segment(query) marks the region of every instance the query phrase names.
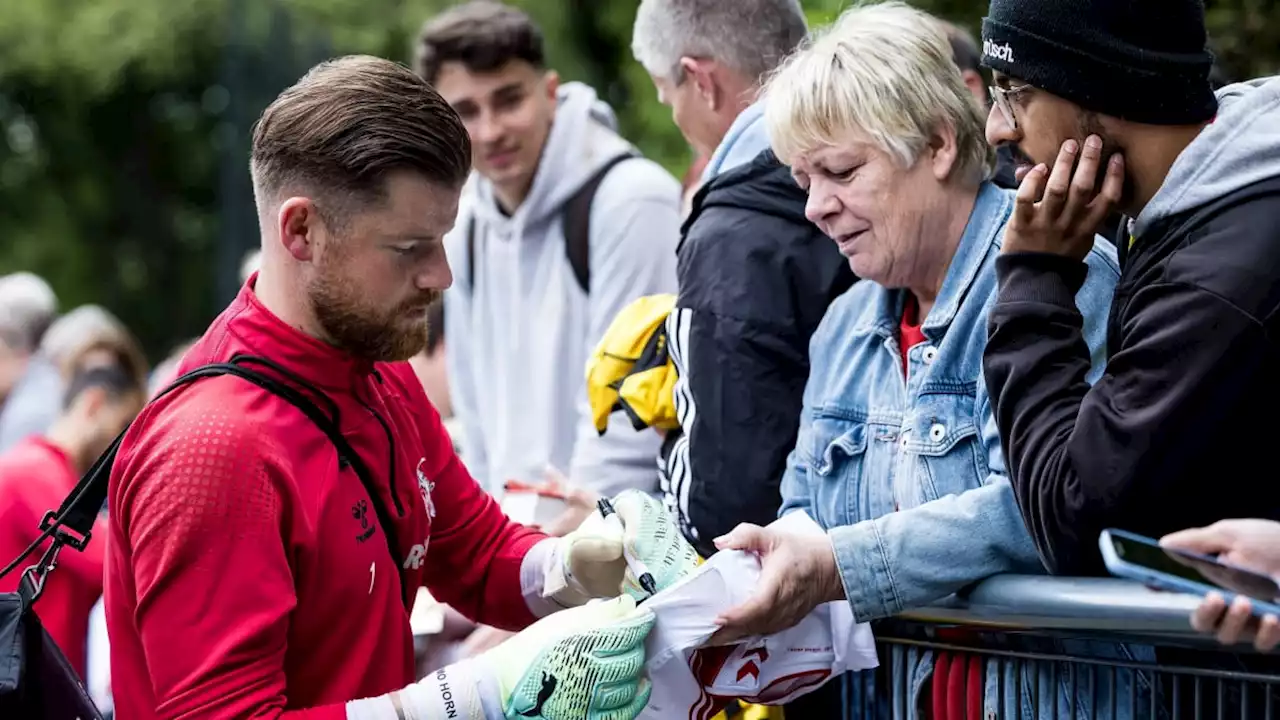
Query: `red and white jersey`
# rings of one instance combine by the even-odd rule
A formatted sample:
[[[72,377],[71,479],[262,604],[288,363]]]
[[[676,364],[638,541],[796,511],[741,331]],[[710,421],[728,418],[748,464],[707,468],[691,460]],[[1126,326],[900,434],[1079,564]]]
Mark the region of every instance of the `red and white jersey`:
[[[644,602],[655,613],[656,623],[647,643],[647,671],[654,687],[651,699],[639,720],[709,720],[730,700],[773,705],[783,704],[817,689],[827,681],[846,672],[877,667],[878,660],[870,625],[856,623],[847,602],[823,603],[797,625],[783,632],[731,646],[699,648],[718,629],[714,621],[722,611],[746,601],[758,584],[761,564],[755,555],[738,551],[725,551],[715,555],[688,578]],[[803,512],[792,512],[770,526],[795,533],[822,533],[818,525]]]

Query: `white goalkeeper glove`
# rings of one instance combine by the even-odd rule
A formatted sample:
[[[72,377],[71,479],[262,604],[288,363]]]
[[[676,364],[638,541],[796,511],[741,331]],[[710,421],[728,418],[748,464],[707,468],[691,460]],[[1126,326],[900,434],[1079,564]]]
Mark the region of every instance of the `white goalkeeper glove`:
[[[347,720],[442,720],[449,717],[470,720],[634,720],[647,704],[652,687],[642,676],[645,661],[644,642],[655,621],[651,612],[636,608],[634,600],[627,596],[558,612],[541,620],[495,648],[475,658],[447,666],[403,690],[379,697],[347,703]]]
[[[598,508],[575,530],[559,540],[547,556],[542,594],[565,606],[579,605],[592,598],[609,598],[624,593],[640,601],[650,596],[626,561],[625,555],[631,555],[650,574],[659,592],[694,571],[698,562],[697,553],[682,535],[660,501],[638,490],[625,490],[611,501],[616,514],[607,520]]]

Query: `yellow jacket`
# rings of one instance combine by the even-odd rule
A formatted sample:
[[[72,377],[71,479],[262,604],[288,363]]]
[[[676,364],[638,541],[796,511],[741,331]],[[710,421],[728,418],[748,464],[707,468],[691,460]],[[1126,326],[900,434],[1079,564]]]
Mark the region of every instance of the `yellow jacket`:
[[[617,315],[588,360],[586,367],[587,390],[595,428],[602,434],[606,431],[609,415],[617,410],[626,413],[637,430],[651,427],[662,430],[679,429],[674,406],[673,391],[677,376],[667,350],[666,319],[674,307],[675,295],[663,294],[638,298]]]

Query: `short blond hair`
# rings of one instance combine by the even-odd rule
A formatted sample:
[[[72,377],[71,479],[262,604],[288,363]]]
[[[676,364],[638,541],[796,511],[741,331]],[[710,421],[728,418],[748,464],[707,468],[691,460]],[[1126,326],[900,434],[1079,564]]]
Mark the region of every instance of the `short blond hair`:
[[[905,167],[913,166],[934,134],[945,126],[955,133],[957,148],[956,170],[951,177],[979,181],[991,176],[995,154],[985,140],[985,121],[962,80],[940,20],[898,1],[853,6],[782,63],[765,86],[765,118],[775,155],[789,165],[797,155],[848,140],[850,134],[861,134]]]

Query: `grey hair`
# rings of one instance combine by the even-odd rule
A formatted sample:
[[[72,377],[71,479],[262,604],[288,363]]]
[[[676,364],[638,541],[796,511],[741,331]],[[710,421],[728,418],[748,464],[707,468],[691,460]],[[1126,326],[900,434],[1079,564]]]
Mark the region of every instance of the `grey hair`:
[[[638,8],[633,32],[632,49],[635,58],[653,76],[677,82],[683,78],[678,65],[682,57],[715,59],[757,84],[805,39],[807,32],[806,20],[798,0],[642,0]]]
[[[57,299],[54,292],[43,278],[28,272],[16,272],[0,277],[0,327],[5,331],[4,342],[20,352],[26,353],[35,350],[44,333],[57,315]]]
[[[121,334],[128,332],[122,322],[113,314],[101,306],[93,304],[84,304],[76,307],[55,320],[44,335],[40,347],[40,351],[55,362],[60,364],[68,360],[85,345],[88,340],[104,335]]]

